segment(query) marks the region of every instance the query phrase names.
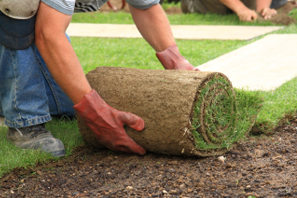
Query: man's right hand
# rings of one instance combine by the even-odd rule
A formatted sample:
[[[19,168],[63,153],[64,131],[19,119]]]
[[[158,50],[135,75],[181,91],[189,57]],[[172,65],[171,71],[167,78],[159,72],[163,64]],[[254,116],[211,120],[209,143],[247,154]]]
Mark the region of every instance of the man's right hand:
[[[87,126],[91,129],[98,141],[100,143],[112,150],[114,150],[131,153],[137,153],[143,156],[146,152],[145,149],[138,145],[126,132],[123,126],[126,125],[138,131],[142,131],[144,128],[144,121],[139,117],[133,114],[117,110],[109,106],[98,94],[94,89],[88,94],[86,94],[83,98],[78,104],[74,105],[74,108],[77,112],[82,118]]]
[[[251,10],[247,8],[243,9],[241,9],[238,11],[236,13],[241,21],[244,21],[251,22],[257,19],[258,15],[257,14],[254,10]]]

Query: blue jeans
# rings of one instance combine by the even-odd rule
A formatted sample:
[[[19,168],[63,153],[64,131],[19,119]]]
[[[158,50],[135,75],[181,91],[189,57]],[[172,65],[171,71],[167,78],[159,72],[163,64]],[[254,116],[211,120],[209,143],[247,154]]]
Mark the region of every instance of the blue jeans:
[[[75,112],[73,108],[73,103],[65,93],[60,88],[52,77],[47,68],[44,61],[39,53],[35,44],[33,44],[28,48],[24,50],[12,50],[3,46],[0,43],[0,115],[5,117],[5,124],[10,127],[20,128],[44,123],[51,120],[51,115],[56,116],[66,115],[69,116],[74,116]]]

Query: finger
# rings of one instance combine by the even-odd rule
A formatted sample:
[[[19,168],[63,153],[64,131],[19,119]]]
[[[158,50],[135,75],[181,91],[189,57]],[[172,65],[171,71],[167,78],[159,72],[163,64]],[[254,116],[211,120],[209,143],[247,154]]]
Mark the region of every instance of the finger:
[[[251,15],[248,15],[245,20],[246,21],[251,22],[253,19]]]
[[[123,123],[123,125],[126,125],[138,131],[142,131],[144,129],[145,125],[144,120],[138,116],[134,114],[125,112],[121,112],[121,115],[120,113],[119,117]]]
[[[124,140],[125,144],[125,145],[118,144],[118,146],[117,146],[112,150],[123,151],[121,152],[132,153],[136,153],[142,155],[144,155],[146,152],[146,150],[135,142],[132,138],[127,135],[125,142]]]
[[[202,71],[196,67],[195,67],[194,71]]]
[[[257,13],[253,13],[252,17],[253,19],[254,22],[258,17]]]
[[[277,13],[277,11],[273,9],[272,8],[270,16],[272,17],[276,15]]]
[[[245,21],[245,18],[241,16],[239,17],[240,21]]]
[[[267,14],[268,10],[267,8],[264,8],[261,14],[263,18],[264,17],[265,18]]]
[[[247,19],[246,15],[242,15],[240,18],[241,21],[247,21]]]
[[[245,21],[246,21],[250,22],[253,21],[253,14],[254,13],[250,12],[245,16]]]

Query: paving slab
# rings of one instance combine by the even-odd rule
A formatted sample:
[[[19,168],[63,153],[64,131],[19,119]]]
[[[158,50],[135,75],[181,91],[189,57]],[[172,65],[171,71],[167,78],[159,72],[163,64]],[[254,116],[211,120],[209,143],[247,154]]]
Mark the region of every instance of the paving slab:
[[[180,39],[201,40],[206,39],[229,40],[248,40],[267,33],[284,28],[280,26],[234,26],[212,25],[173,25],[171,26],[173,34],[176,39]],[[67,33],[69,36],[82,37],[95,37],[118,38],[143,38],[139,32],[134,24],[129,25],[105,24],[97,24],[75,23],[71,23],[67,29]]]
[[[218,71],[223,73],[229,77],[234,87],[238,88],[242,88],[250,90],[261,90],[266,91],[275,89],[281,85],[297,76],[297,34],[270,34],[259,40],[208,62],[198,67],[201,71]]]

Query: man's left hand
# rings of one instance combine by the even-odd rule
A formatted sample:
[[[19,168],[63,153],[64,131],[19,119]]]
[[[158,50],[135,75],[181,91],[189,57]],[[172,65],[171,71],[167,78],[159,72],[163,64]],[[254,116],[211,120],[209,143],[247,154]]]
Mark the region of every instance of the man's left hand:
[[[157,52],[156,55],[159,60],[165,69],[170,70],[185,70],[200,71],[200,70],[189,63],[189,61],[184,58],[180,53],[178,48],[176,44],[174,44],[170,46],[165,50],[161,52]]]
[[[267,19],[269,19],[277,14],[277,11],[275,9],[265,8],[260,12],[262,13],[260,13],[262,17],[266,20]]]

